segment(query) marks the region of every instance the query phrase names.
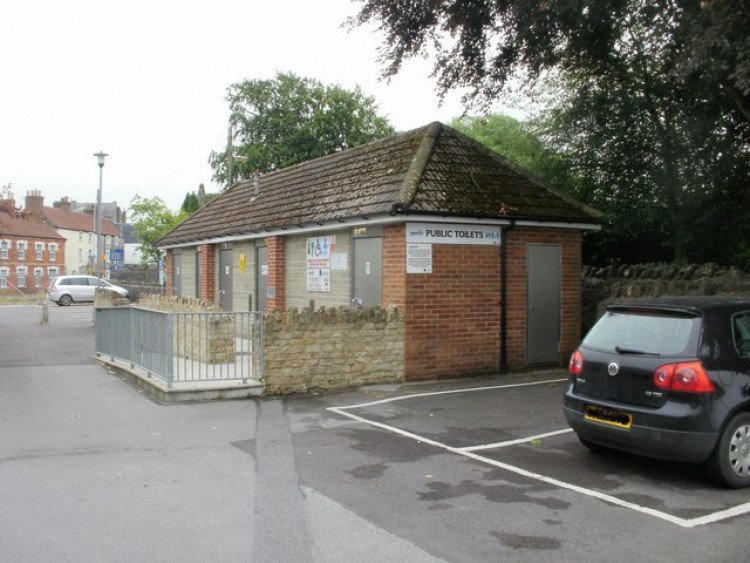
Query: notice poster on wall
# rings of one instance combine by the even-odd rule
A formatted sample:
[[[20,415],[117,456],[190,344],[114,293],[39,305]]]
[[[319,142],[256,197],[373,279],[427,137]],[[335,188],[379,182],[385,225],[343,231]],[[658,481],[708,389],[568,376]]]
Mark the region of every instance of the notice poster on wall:
[[[336,248],[335,236],[320,236],[307,238],[306,260],[307,270],[306,285],[307,291],[314,292],[331,292],[331,255],[335,254]]]
[[[330,275],[330,268],[307,268],[307,281],[306,290],[312,292],[331,292]]]
[[[427,274],[432,273],[432,244],[407,244],[407,274]]]

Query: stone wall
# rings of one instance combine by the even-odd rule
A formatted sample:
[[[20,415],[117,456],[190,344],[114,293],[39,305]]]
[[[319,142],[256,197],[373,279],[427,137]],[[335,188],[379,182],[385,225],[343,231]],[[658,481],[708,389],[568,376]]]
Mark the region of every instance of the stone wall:
[[[265,315],[264,377],[266,394],[302,393],[316,390],[339,389],[361,385],[402,381],[404,374],[404,317],[397,308],[370,307],[359,309],[341,308],[330,308],[278,311]]]
[[[236,327],[230,315],[226,315],[221,308],[212,303],[196,298],[180,297],[148,294],[139,296],[137,306],[165,312],[182,313],[216,313],[216,314],[175,315],[173,330],[173,348],[175,355],[210,364],[232,363],[235,359],[235,347]]]
[[[652,264],[632,265],[601,268],[584,267],[582,274],[582,335],[586,333],[607,305],[628,299],[674,296],[706,296],[725,295],[750,296],[750,275],[737,268],[731,267],[727,268],[708,263],[700,265],[694,264],[682,266],[671,264]]]

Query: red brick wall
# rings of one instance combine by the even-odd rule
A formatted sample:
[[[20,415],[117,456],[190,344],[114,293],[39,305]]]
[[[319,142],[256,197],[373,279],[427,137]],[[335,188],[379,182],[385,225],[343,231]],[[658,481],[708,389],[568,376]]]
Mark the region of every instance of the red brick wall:
[[[433,274],[406,274],[405,237],[404,225],[384,229],[383,246],[383,304],[397,306],[405,312],[405,378],[422,379],[496,373],[500,369],[501,277],[501,248],[490,246],[433,245]],[[580,339],[581,257],[581,233],[574,230],[518,228],[507,232],[507,291],[506,366],[512,370],[526,366],[526,248],[529,243],[562,245],[562,302],[561,359],[565,360]]]
[[[508,271],[507,282],[507,313],[508,319],[507,342],[507,363],[510,368],[524,367],[526,360],[526,250],[528,244],[561,244],[561,253],[562,269],[561,273],[562,293],[561,337],[561,360],[565,361],[580,339],[581,271],[581,232],[576,230],[525,228],[519,227],[508,232],[506,244],[508,249],[507,264]]]
[[[169,297],[174,295],[173,288],[173,268],[174,254],[173,250],[169,249],[166,252],[165,261],[165,265],[166,281],[164,289],[165,295]]]
[[[199,297],[204,300],[216,302],[216,294],[217,274],[216,270],[217,266],[216,261],[216,245],[206,244],[201,246],[200,259],[201,276],[200,277],[201,286],[199,289]]]
[[[266,239],[267,245],[268,275],[267,286],[275,288],[275,297],[267,297],[267,310],[271,311],[275,309],[281,310],[285,310],[286,304],[286,238],[277,236]]]
[[[383,255],[382,274],[382,301],[385,306],[395,306],[404,312],[406,303],[406,257],[405,234],[405,223],[392,226],[385,227],[383,231],[382,250]]]
[[[8,268],[8,290],[2,291],[15,292],[13,288],[18,286],[17,268],[21,266],[27,268],[25,288],[19,288],[26,293],[34,293],[38,291],[46,291],[51,279],[48,273],[48,267],[56,267],[60,276],[66,274],[65,263],[65,240],[61,239],[57,240],[41,239],[30,237],[18,237],[10,235],[2,235],[0,239],[10,241],[7,258],[0,259],[0,267]],[[19,240],[28,243],[24,260],[19,257],[18,244]],[[34,273],[34,268],[43,268],[43,273],[41,281],[41,287],[37,288]],[[43,242],[45,246],[42,256],[42,260],[37,261],[35,243]],[[58,245],[55,261],[50,260],[50,252],[48,246],[50,242]]]

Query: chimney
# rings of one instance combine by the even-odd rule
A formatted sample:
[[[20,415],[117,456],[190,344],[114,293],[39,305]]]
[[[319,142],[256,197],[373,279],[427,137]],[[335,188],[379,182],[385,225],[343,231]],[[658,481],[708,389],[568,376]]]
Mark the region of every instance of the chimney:
[[[43,215],[43,206],[44,198],[41,194],[41,190],[31,190],[27,192],[25,203],[25,209],[28,214],[41,218]]]
[[[71,213],[71,204],[68,198],[67,197],[63,197],[60,201],[54,203],[53,206],[56,208],[58,208],[67,213]]]

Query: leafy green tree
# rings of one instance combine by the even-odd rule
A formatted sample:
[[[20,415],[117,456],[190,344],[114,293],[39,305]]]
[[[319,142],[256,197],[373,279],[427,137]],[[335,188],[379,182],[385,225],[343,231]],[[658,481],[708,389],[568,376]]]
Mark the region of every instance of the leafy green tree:
[[[181,207],[181,211],[189,215],[197,211],[200,207],[200,201],[198,195],[194,192],[190,192],[186,194],[185,198]]]
[[[144,198],[136,194],[130,202],[130,217],[135,229],[137,239],[141,245],[142,264],[145,266],[150,265],[158,265],[163,253],[156,246],[158,240],[189,215],[185,212],[175,214],[171,212],[160,197]]]
[[[573,191],[574,178],[571,173],[568,160],[548,149],[536,135],[529,126],[511,116],[496,114],[487,116],[466,116],[454,119],[451,123],[452,127],[483,144],[503,156],[516,165],[546,180],[557,187],[569,191]]]
[[[441,93],[460,87],[470,87],[469,101],[492,104],[506,87],[519,80],[527,86],[550,70],[582,72],[595,76],[608,68],[621,47],[621,40],[637,26],[651,27],[651,21],[637,14],[653,15],[654,21],[667,18],[672,22],[665,36],[655,36],[650,51],[671,52],[676,59],[674,73],[663,79],[694,84],[696,101],[706,96],[719,97],[739,110],[750,120],[750,4],[745,0],[507,0],[435,1],[425,0],[362,0],[363,6],[358,14],[349,20],[351,27],[375,22],[386,35],[381,50],[385,76],[397,75],[405,59],[432,54],[438,88]]]
[[[208,161],[214,170],[214,180],[221,184],[240,179],[249,179],[256,170],[268,172],[356,146],[393,134],[394,130],[385,117],[378,116],[374,99],[363,94],[358,86],[353,92],[337,86],[326,86],[314,79],[301,78],[289,73],[278,73],[272,80],[246,80],[229,87],[227,98],[230,108],[230,145],[237,143],[231,156],[226,150],[212,153]]]
[[[691,84],[664,78],[678,75],[681,63],[680,49],[663,49],[662,39],[673,33],[675,15],[644,10],[630,14],[631,28],[620,40],[618,52],[611,54],[608,66],[601,69],[595,78],[588,73],[571,71],[564,74],[557,92],[558,106],[546,113],[546,122],[536,130],[556,150],[566,155],[583,183],[578,185],[579,197],[607,214],[609,219],[604,234],[593,238],[600,243],[596,260],[645,261],[672,259],[681,262],[704,257],[717,261],[719,227],[729,223],[736,234],[743,231],[740,211],[729,218],[716,214],[722,200],[744,182],[750,182],[748,154],[750,147],[750,125],[736,109],[726,110],[726,101],[718,97],[707,97],[696,101]],[[735,261],[729,254],[724,253],[722,261]]]

